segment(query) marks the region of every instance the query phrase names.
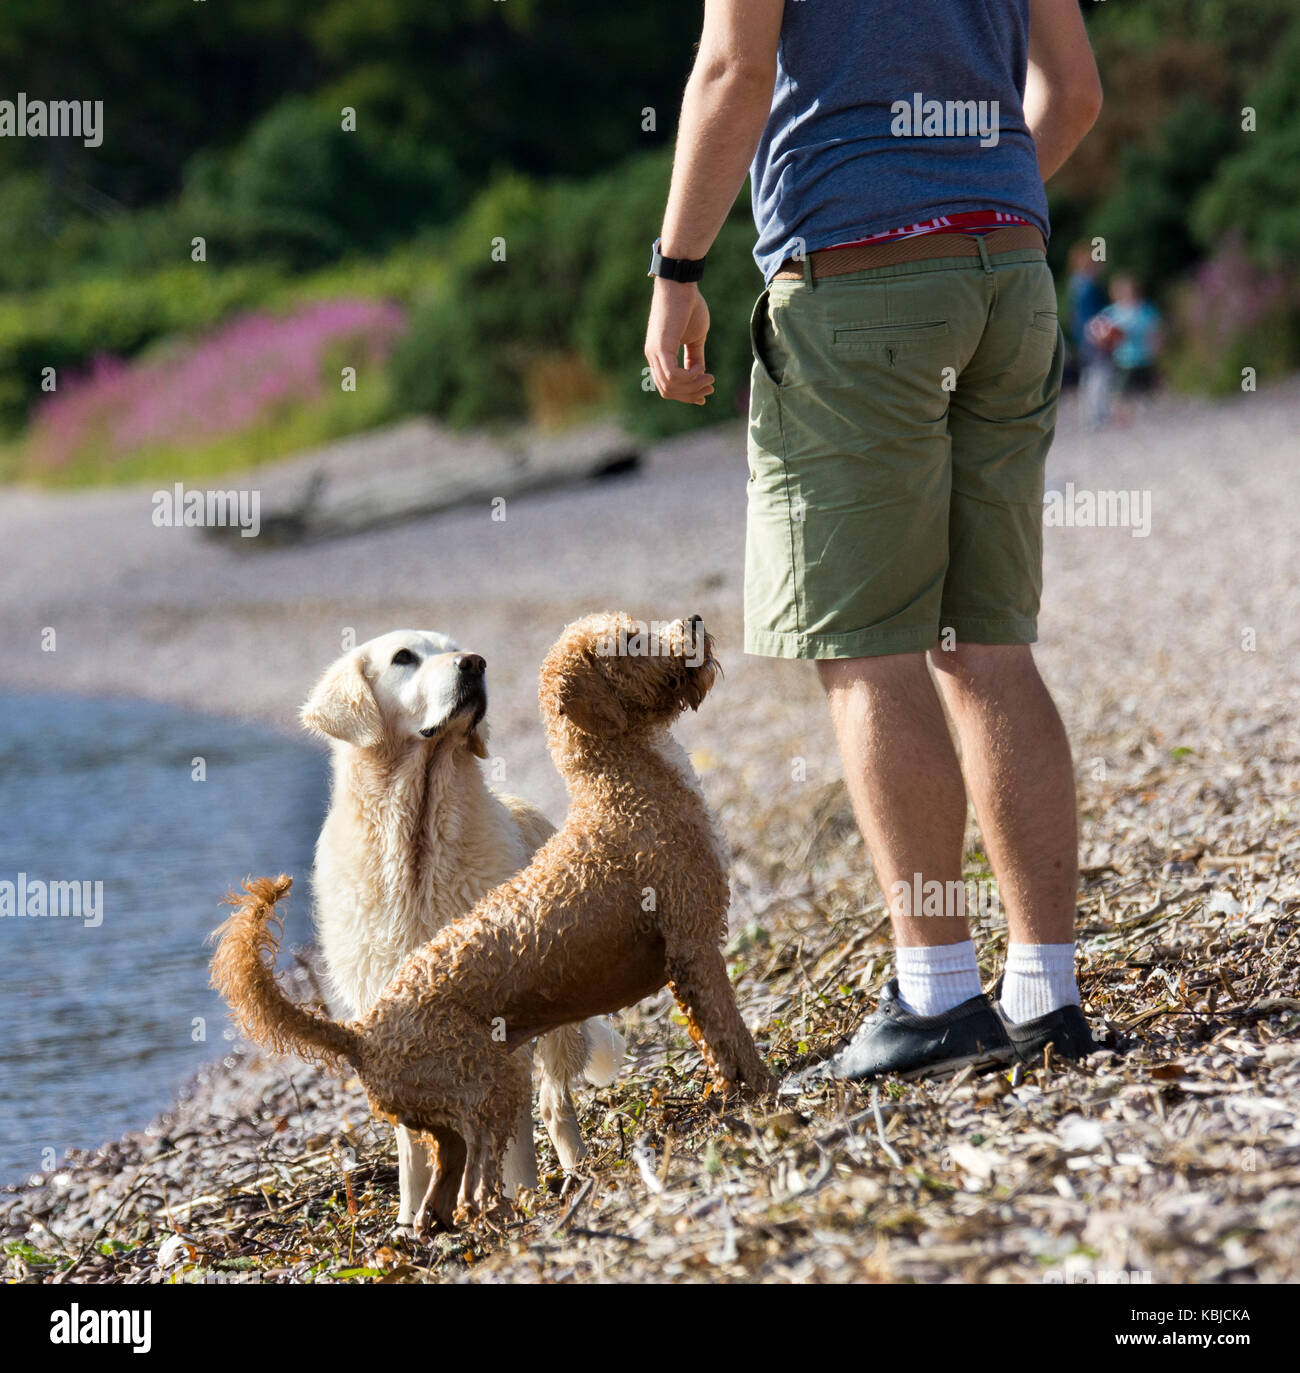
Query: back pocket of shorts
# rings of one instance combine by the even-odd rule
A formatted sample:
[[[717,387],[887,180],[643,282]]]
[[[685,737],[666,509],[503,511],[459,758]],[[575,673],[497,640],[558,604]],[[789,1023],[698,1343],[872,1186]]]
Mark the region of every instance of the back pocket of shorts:
[[[949,322],[939,320],[908,322],[879,322],[837,325],[832,331],[831,342],[835,350],[847,352],[875,352],[890,348],[920,347],[949,334]]]
[[[1032,328],[1055,335],[1058,325],[1058,316],[1056,311],[1035,311]]]

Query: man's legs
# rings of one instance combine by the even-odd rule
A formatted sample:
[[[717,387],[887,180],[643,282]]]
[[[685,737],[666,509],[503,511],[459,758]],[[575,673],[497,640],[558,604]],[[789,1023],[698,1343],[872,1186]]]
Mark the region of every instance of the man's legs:
[[[1073,933],[1077,879],[1077,840],[1073,774],[1066,733],[1027,646],[962,645],[950,652],[932,652],[939,682],[962,741],[963,765],[959,764],[923,654],[819,662],[855,814],[872,855],[878,881],[889,902],[899,956],[900,989],[904,1002],[924,1014],[940,1013],[979,992],[971,946],[968,960],[912,952],[948,947],[954,957],[970,937],[966,919],[945,900],[942,918],[921,914],[914,903],[921,890],[954,890],[948,883],[960,883],[966,806],[963,768],[1008,918],[1010,945],[1004,1003],[1012,1020],[1027,1020],[1078,1000],[1073,971]]]
[[[967,645],[930,653],[939,684],[961,739],[963,768],[1008,919],[1009,940],[1002,1006],[1013,1023],[1033,1019],[1080,1000],[1074,974],[1074,930],[1078,867],[1076,804],[1071,754],[1063,724],[1026,645]]]
[[[967,804],[961,772],[943,712],[922,652],[854,659],[820,660],[818,666],[840,747],[847,788],[881,888],[889,904],[896,943],[899,994],[904,1009],[924,1017],[941,1013],[981,993],[976,956],[962,905],[952,895],[962,891],[962,856]],[[938,891],[940,915],[921,904],[922,893]]]
[[[1069,744],[1062,723],[1027,645],[960,645],[951,651],[935,650],[929,655],[962,744],[962,764],[1007,916],[1011,942],[1049,944],[1073,941],[1077,882],[1077,836],[1074,781]]]
[[[897,882],[912,890],[915,875],[945,883],[960,880],[967,800],[958,759],[923,652],[866,658],[821,660],[817,663],[840,748],[846,784],[858,823],[872,857],[877,880],[889,904],[898,947],[946,945],[970,938],[965,918],[931,919],[911,911],[910,902],[895,895]]]

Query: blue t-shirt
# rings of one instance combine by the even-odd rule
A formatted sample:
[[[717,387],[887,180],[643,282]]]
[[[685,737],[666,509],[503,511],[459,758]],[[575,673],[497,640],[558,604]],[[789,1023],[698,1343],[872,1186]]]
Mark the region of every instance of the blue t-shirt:
[[[1112,359],[1116,367],[1128,369],[1149,365],[1156,360],[1156,336],[1162,320],[1158,311],[1149,301],[1141,301],[1135,304],[1115,303],[1100,312],[1101,317],[1122,331],[1123,337],[1113,350]]]
[[[1046,197],[1022,106],[1028,54],[1028,0],[786,0],[771,111],[751,169],[752,204],[758,235],[754,256],[768,281],[786,258],[946,214],[988,209],[1018,214],[1049,235]]]
[[[1087,347],[1085,329],[1089,321],[1106,308],[1108,302],[1106,294],[1095,278],[1076,273],[1069,278],[1067,289],[1067,297],[1070,315],[1070,337],[1078,349],[1083,350]]]

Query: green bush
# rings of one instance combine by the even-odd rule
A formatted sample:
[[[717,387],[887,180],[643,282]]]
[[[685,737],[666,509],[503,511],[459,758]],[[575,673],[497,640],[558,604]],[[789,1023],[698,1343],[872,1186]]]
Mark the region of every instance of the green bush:
[[[1255,261],[1270,265],[1300,262],[1300,20],[1293,23],[1279,46],[1277,56],[1256,91],[1248,95],[1246,102],[1256,110],[1257,129],[1235,133],[1236,151],[1218,167],[1211,183],[1203,190],[1193,210],[1192,221],[1200,240],[1208,246],[1228,231],[1239,230]]]
[[[747,193],[742,193],[712,248],[702,290],[711,312],[710,332],[705,347],[706,364],[715,377],[715,393],[703,408],[664,401],[647,382],[644,338],[653,285],[646,276],[650,247],[662,218],[671,164],[667,156],[642,160],[624,175],[604,179],[604,197],[600,205],[602,254],[577,305],[574,321],[574,339],[586,359],[610,378],[623,424],[632,432],[652,437],[676,433],[735,416],[748,382],[751,359],[748,332],[749,314],[763,282],[751,255],[755,235]]]
[[[188,262],[188,239],[177,229],[154,259],[181,261],[126,276],[104,275],[70,278],[60,286],[0,297],[0,431],[13,432],[21,423],[38,392],[42,369],[81,370],[96,354],[130,357],[172,335],[190,337],[207,331],[238,310],[264,306],[279,312],[307,302],[350,297],[390,300],[406,306],[426,296],[441,280],[436,257],[426,240],[407,243],[378,259],[345,259],[314,273],[292,277],[271,264],[223,269],[214,264]]]
[[[1201,257],[1201,250],[1188,224],[1188,205],[1211,177],[1216,165],[1234,144],[1228,119],[1193,96],[1186,97],[1165,120],[1152,146],[1132,146],[1124,154],[1120,184],[1089,220],[1089,234],[1106,238],[1110,267],[1135,273],[1152,289],[1159,289],[1181,275]]]
[[[705,292],[714,319],[705,354],[717,378],[717,394],[705,408],[670,404],[643,388],[645,326],[652,289],[645,273],[651,244],[662,216],[670,166],[667,154],[637,158],[615,172],[584,182],[540,184],[516,175],[503,176],[476,200],[448,238],[443,254],[443,287],[417,315],[393,359],[393,385],[402,405],[462,425],[527,417],[530,371],[545,358],[572,354],[607,384],[618,403],[621,420],[635,432],[656,436],[731,417],[749,371],[748,312],[761,282],[750,256],[753,231],[743,196],[711,253]]]
[[[0,289],[15,291],[30,290],[71,271],[95,229],[88,221],[67,212],[45,178],[35,173],[22,172],[0,179]]]
[[[230,154],[200,153],[189,170],[187,187],[178,207],[194,224],[211,224],[207,233],[210,258],[227,261],[274,260],[290,270],[310,270],[348,254],[383,252],[427,225],[445,220],[456,202],[456,185],[447,158],[435,148],[419,145],[409,137],[384,131],[363,117],[354,131],[342,130],[339,112],[300,98],[283,101],[253,127],[242,143]]]
[[[1300,364],[1300,292],[1287,274],[1277,270],[1262,270],[1249,259],[1241,233],[1235,233],[1173,293],[1174,338],[1164,366],[1177,389],[1216,394],[1239,392],[1244,368],[1252,368],[1258,381],[1280,378]]]

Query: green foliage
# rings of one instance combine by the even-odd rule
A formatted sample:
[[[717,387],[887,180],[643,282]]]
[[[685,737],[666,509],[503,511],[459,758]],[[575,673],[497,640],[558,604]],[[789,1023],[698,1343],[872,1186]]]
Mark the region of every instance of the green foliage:
[[[1127,148],[1119,187],[1091,217],[1089,232],[1106,238],[1110,267],[1136,273],[1151,288],[1158,288],[1185,272],[1202,255],[1187,223],[1187,207],[1211,176],[1216,165],[1235,144],[1230,122],[1194,96],[1187,97],[1172,111],[1152,145]]]
[[[622,421],[631,432],[658,437],[734,417],[748,382],[751,358],[747,322],[762,281],[752,257],[754,234],[747,193],[743,191],[711,250],[702,289],[710,308],[711,326],[705,349],[706,364],[715,377],[715,394],[702,408],[664,401],[653,388],[645,389],[644,339],[652,287],[646,276],[650,242],[662,217],[670,170],[669,158],[654,157],[605,182],[606,198],[600,207],[601,255],[576,306],[573,335],[582,354],[612,379]]]
[[[714,321],[706,351],[718,392],[705,408],[669,404],[642,386],[644,333],[651,289],[646,273],[650,241],[662,214],[669,169],[667,156],[651,155],[589,182],[540,184],[513,174],[500,179],[472,205],[446,247],[443,287],[419,313],[393,359],[395,391],[403,405],[462,425],[527,415],[529,370],[547,356],[574,355],[610,385],[624,423],[635,432],[662,435],[731,416],[749,369],[748,312],[761,281],[750,257],[753,232],[743,196],[711,253],[705,289]],[[493,260],[493,243],[504,244],[505,261]]]
[[[444,220],[456,202],[456,182],[447,157],[435,149],[420,148],[409,136],[382,135],[363,119],[355,130],[343,130],[339,113],[300,99],[283,102],[254,126],[245,140],[228,156],[205,155],[196,160],[182,205],[195,225],[208,225],[209,252],[233,260],[275,260],[294,270],[310,269],[351,252],[380,252],[427,224]]]
[[[304,451],[378,426],[392,419],[391,398],[383,371],[377,371],[372,382],[356,394],[331,393],[317,404],[286,406],[278,413],[230,435],[209,441],[189,441],[183,446],[153,445],[125,457],[92,451],[65,466],[54,470],[36,465],[22,442],[0,443],[0,481],[17,480],[39,486],[67,488],[91,485],[143,483],[167,484],[178,480],[198,484]]]
[[[1280,378],[1300,364],[1300,291],[1287,272],[1260,269],[1245,252],[1243,236],[1235,231],[1173,294],[1174,340],[1164,366],[1175,387],[1184,390],[1223,395],[1239,392],[1244,369],[1251,368],[1259,381]]]
[[[171,335],[194,336],[214,327],[235,311],[261,306],[284,311],[306,302],[352,297],[391,300],[404,305],[425,297],[442,278],[427,241],[415,240],[378,259],[346,259],[312,274],[290,277],[271,264],[230,268],[184,261],[173,266],[145,268],[124,277],[103,273],[78,278],[72,275],[60,286],[0,297],[0,431],[16,429],[38,395],[42,369],[54,366],[60,375],[85,367],[96,354],[130,357]],[[157,228],[158,242],[165,241],[167,251],[155,253],[154,262],[177,258],[177,243],[188,247],[187,226],[175,226],[168,220]]]
[[[1092,0],[1086,16],[1093,42],[1117,41],[1134,48],[1154,50],[1171,43],[1196,41],[1212,47],[1221,57],[1234,83],[1251,78],[1267,65],[1275,48],[1278,36],[1295,17],[1294,0],[1156,0],[1143,0],[1138,4],[1117,3],[1113,0]]]
[[[60,212],[57,198],[43,177],[34,172],[20,172],[0,180],[0,289],[24,290],[41,284],[50,278],[52,261],[65,268],[71,265],[74,255],[61,240],[69,223]]]
[[[105,144],[90,150],[73,140],[0,139],[0,292],[0,421],[15,426],[36,394],[41,368],[80,368],[97,352],[130,356],[173,334],[197,335],[240,308],[341,295],[396,299],[419,307],[393,365],[393,394],[402,406],[465,424],[538,417],[538,389],[563,388],[563,369],[575,371],[574,397],[612,399],[629,429],[656,436],[735,415],[751,365],[745,321],[761,283],[750,259],[753,231],[743,194],[712,251],[704,289],[714,317],[707,352],[718,390],[704,408],[667,403],[643,387],[643,336],[650,295],[644,262],[666,197],[669,140],[699,21],[699,0],[601,7],[584,0],[232,0],[196,5],[150,0],[105,7],[74,0],[9,0],[0,34],[0,86],[10,93],[104,100]],[[1256,264],[1294,262],[1300,255],[1300,31],[1292,0],[1113,0],[1084,6],[1101,53],[1150,53],[1151,89],[1108,89],[1107,108],[1129,113],[1128,136],[1158,124],[1148,141],[1124,148],[1115,191],[1094,208],[1101,170],[1053,195],[1053,265],[1078,236],[1105,235],[1113,267],[1130,268],[1170,293],[1238,227]],[[1224,385],[1258,341],[1234,327],[1232,347],[1217,345],[1219,325],[1204,322],[1182,356],[1187,377]],[[1223,70],[1223,84],[1168,110],[1163,61],[1191,52],[1200,63],[1167,70]],[[1270,356],[1293,357],[1294,316],[1279,304],[1250,327],[1268,332]],[[1200,285],[1186,319],[1228,320],[1233,307]],[[1240,103],[1258,108],[1258,132],[1238,129]],[[188,261],[193,237],[207,240],[208,263]],[[356,108],[356,132],[340,128],[343,106]],[[494,239],[506,242],[505,261],[493,261]]]
[[[1241,131],[1236,135],[1238,151],[1220,165],[1194,207],[1192,222],[1200,240],[1208,245],[1230,231],[1239,230],[1256,261],[1267,264],[1295,263],[1300,260],[1300,20],[1294,22],[1278,49],[1275,61],[1246,102],[1256,109],[1257,128],[1252,132]]]
[[[97,149],[73,139],[0,139],[0,181],[27,173],[43,180],[57,212],[36,224],[51,266],[45,278],[0,271],[0,284],[25,285],[58,278],[60,216],[76,221],[88,240],[107,239],[95,261],[127,268],[142,261],[130,252],[137,215],[144,215],[142,247],[174,238],[165,211],[192,233],[225,237],[232,258],[269,254],[297,269],[360,251],[380,251],[421,224],[438,223],[504,167],[539,176],[584,176],[663,143],[672,128],[699,23],[698,0],[657,0],[656,5],[593,6],[586,0],[390,0],[358,6],[354,0],[226,0],[205,4],[136,0],[130,5],[87,5],[84,0],[8,0],[0,42],[0,90],[38,97],[103,100],[104,140]],[[340,112],[346,105],[357,111],[356,133],[339,136]],[[654,110],[654,129],[642,128],[646,109]]]

